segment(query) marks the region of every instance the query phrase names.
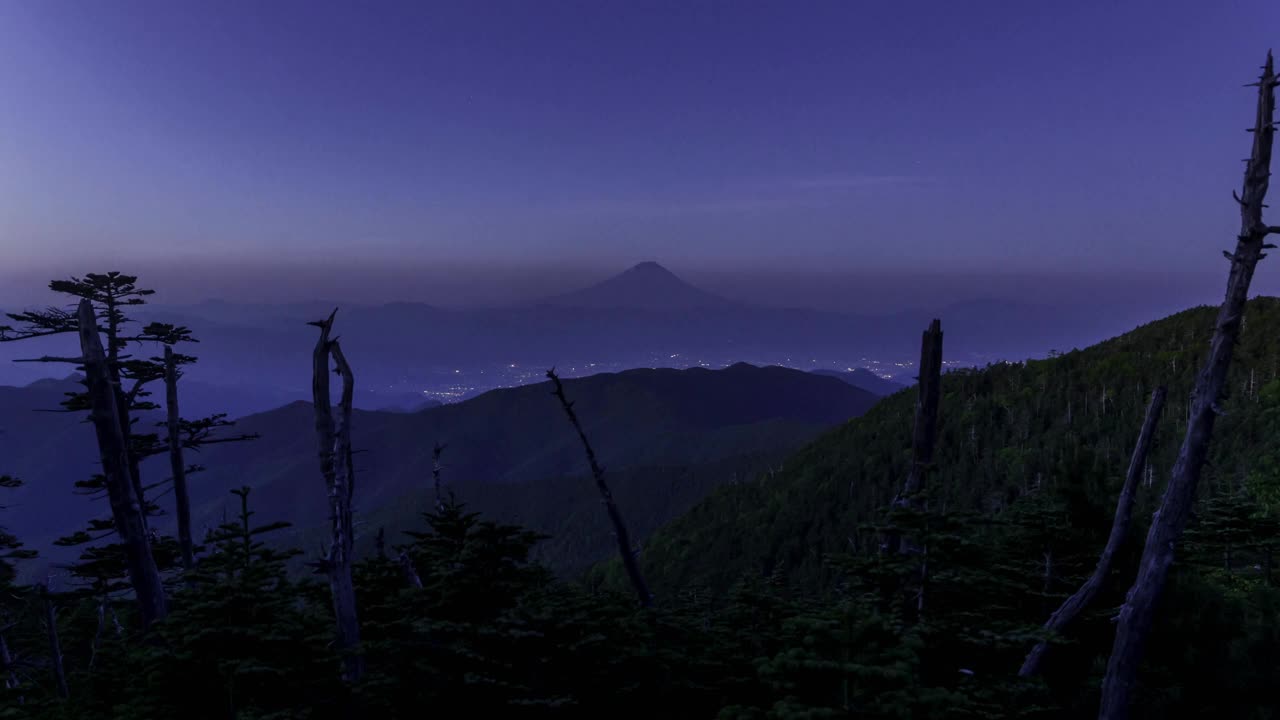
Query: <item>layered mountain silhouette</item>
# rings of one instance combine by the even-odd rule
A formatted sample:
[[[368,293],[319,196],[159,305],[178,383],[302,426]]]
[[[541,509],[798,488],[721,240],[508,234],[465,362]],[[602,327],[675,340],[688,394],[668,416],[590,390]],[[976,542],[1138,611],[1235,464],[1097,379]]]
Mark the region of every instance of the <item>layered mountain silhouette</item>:
[[[593,286],[528,305],[501,308],[457,309],[414,303],[342,307],[335,326],[360,380],[359,408],[404,407],[409,394],[450,384],[456,374],[466,379],[461,395],[529,380],[498,376],[494,369],[511,366],[540,369],[555,366],[563,370],[592,363],[622,367],[721,365],[741,360],[811,369],[913,361],[918,353],[920,333],[933,316],[943,320],[947,361],[981,365],[995,359],[1020,359],[1083,346],[1108,335],[1108,325],[1094,314],[1014,302],[982,301],[884,316],[873,316],[735,303],[691,285],[656,263],[643,263]],[[201,342],[189,350],[201,359],[186,375],[192,384],[207,386],[210,399],[226,398],[228,407],[214,408],[238,416],[309,396],[309,371],[316,330],[305,323],[326,315],[333,306],[320,302],[273,306],[212,302],[191,306],[139,307],[132,313],[140,320],[160,320],[189,326]],[[0,383],[27,383],[49,368],[29,364],[14,365],[8,360],[42,354],[65,355],[74,350],[74,337],[60,336],[41,342],[0,344]]]
[[[621,273],[589,287],[544,299],[538,304],[559,307],[602,309],[684,310],[695,309],[726,309],[740,306],[736,303],[700,289],[686,282],[657,262],[649,261],[640,263]]]
[[[835,379],[783,368],[740,364],[721,370],[637,370],[566,380],[566,388],[621,497],[632,498],[637,533],[644,533],[669,520],[718,484],[748,477],[823,431],[872,407],[875,395]],[[445,478],[449,488],[478,509],[528,522],[536,529],[560,534],[569,518],[598,514],[598,503],[577,438],[545,383],[490,392],[470,400],[414,413],[357,411],[353,425],[358,477],[357,508],[371,538],[373,522],[392,531],[418,523],[417,512],[431,508],[431,452],[436,441],[447,445]],[[88,518],[107,515],[104,502],[70,496],[74,483],[99,471],[93,433],[80,413],[44,413],[79,385],[68,380],[0,390],[0,457],[6,458],[5,471],[28,481],[10,498],[22,510],[8,519],[11,527],[52,561],[65,560],[68,551],[49,547],[53,538],[80,528]],[[251,484],[258,516],[293,522],[301,533],[324,526],[326,499],[317,463],[312,409],[308,402],[295,402],[272,411],[243,418],[235,431],[261,434],[259,441],[208,447],[196,459],[209,470],[191,477],[196,526],[215,526],[234,503],[229,490]],[[562,540],[561,557],[546,558],[561,569],[579,569],[608,553],[608,527],[598,527],[604,537],[587,539],[578,528]],[[148,459],[143,471],[148,484],[167,478],[167,457]],[[142,417],[138,426],[153,428],[159,417]],[[163,529],[172,522],[168,516],[153,521]]]

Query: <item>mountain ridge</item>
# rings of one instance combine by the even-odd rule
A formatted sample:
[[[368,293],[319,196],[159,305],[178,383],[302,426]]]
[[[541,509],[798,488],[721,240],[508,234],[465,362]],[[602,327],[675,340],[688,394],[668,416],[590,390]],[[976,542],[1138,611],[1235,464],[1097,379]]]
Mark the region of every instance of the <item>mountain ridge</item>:
[[[873,394],[840,381],[785,368],[738,365],[728,369],[637,369],[564,380],[598,455],[611,471],[632,479],[642,501],[645,476],[627,469],[670,468],[663,476],[684,477],[679,468],[695,468],[696,484],[679,489],[658,515],[645,511],[653,527],[734,474],[742,475],[879,401]],[[445,481],[464,498],[477,501],[477,509],[497,506],[514,493],[537,505],[542,494],[539,483],[555,483],[575,504],[598,505],[589,482],[560,481],[585,474],[581,444],[543,383],[487,392],[469,400],[410,413],[356,410],[353,423],[353,441],[357,447],[358,509],[362,514],[397,505],[430,487],[433,443],[447,444]],[[195,526],[215,525],[224,512],[235,512],[229,491],[249,483],[254,488],[255,508],[263,517],[292,522],[303,532],[324,520],[327,505],[315,458],[314,418],[309,402],[298,400],[273,410],[238,419],[236,433],[259,433],[261,440],[207,447],[199,453],[199,463],[209,469],[190,479]],[[96,472],[97,458],[92,430],[78,413],[38,414],[44,425],[35,428],[23,410],[55,405],[66,388],[49,383],[33,391],[0,387],[0,402],[11,396],[31,396],[26,402],[4,401],[2,424],[24,428],[14,435],[0,434],[0,455],[8,458],[5,470],[28,481],[12,498],[28,511],[15,518],[14,529],[44,552],[52,539],[107,511],[103,504],[68,504],[72,484]],[[142,473],[149,483],[168,477],[166,456],[145,460]],[[137,421],[150,431],[161,418],[149,413]],[[66,523],[55,528],[29,519],[61,517]],[[157,527],[167,529],[173,518],[167,514],[154,520]],[[557,514],[543,511],[537,517],[555,523]],[[528,509],[506,504],[511,513]]]

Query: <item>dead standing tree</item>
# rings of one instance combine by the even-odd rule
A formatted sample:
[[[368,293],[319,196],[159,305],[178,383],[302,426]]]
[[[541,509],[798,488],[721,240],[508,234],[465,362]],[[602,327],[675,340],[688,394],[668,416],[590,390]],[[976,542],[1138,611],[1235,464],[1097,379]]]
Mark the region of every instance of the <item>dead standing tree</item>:
[[[36,586],[43,604],[47,639],[50,650],[50,662],[56,683],[58,696],[63,699],[69,698],[69,691],[61,646],[58,634],[56,609],[47,584],[41,583]]]
[[[360,637],[352,570],[354,542],[352,512],[354,477],[350,436],[354,377],[336,338],[329,338],[336,310],[327,319],[310,323],[321,330],[313,355],[313,400],[320,465],[328,496],[331,526],[331,540],[327,555],[314,565],[327,575],[332,595],[339,649],[343,658],[343,679],[349,682],[359,681],[364,665],[358,651]],[[339,420],[335,425],[330,398],[330,357],[343,381],[339,410]]]
[[[919,516],[927,510],[927,476],[933,464],[939,417],[943,333],[938,319],[934,319],[922,336],[917,399],[912,441],[912,463],[900,494],[893,500],[892,509],[899,511],[908,511]],[[923,612],[924,586],[927,570],[924,543],[895,530],[888,537],[886,547],[890,552],[921,556],[917,573],[919,586],[916,598],[916,612]]]
[[[1253,274],[1268,245],[1264,240],[1269,233],[1280,233],[1280,227],[1265,225],[1262,218],[1263,201],[1268,190],[1274,130],[1274,90],[1277,84],[1272,56],[1269,52],[1259,82],[1252,151],[1246,165],[1241,195],[1235,196],[1241,210],[1241,226],[1234,253],[1223,251],[1230,263],[1226,295],[1218,313],[1207,359],[1195,382],[1185,436],[1160,507],[1150,528],[1135,581],[1120,612],[1114,644],[1102,686],[1099,719],[1118,720],[1128,717],[1139,665],[1152,624],[1154,609],[1163,591],[1178,542],[1188,520],[1207,453],[1216,416],[1222,412],[1218,403],[1223,394],[1234,347],[1237,341]]]
[[[546,375],[554,385],[553,394],[559,401],[584,448],[591,472],[602,501],[606,508],[614,533],[625,570],[642,607],[651,607],[652,597],[640,569],[634,548],[632,547],[624,521],[605,480],[604,470],[598,463],[592,447],[589,442],[573,408],[574,403],[568,400],[558,374],[552,369],[547,371]]]
[[[1104,586],[1115,557],[1127,537],[1137,488],[1142,479],[1154,433],[1166,396],[1166,387],[1160,386],[1153,391],[1146,414],[1117,503],[1112,528],[1094,571],[1084,584],[1055,611],[1044,625],[1045,631],[1056,634],[1061,633],[1093,600]],[[1050,642],[1042,639],[1029,653],[1019,671],[1020,677],[1031,677],[1038,673]]]
[[[434,445],[432,457],[432,476],[434,488],[436,506],[437,512],[444,508],[441,477],[442,468],[441,459],[443,451],[447,448],[447,444],[442,444],[437,441]]]

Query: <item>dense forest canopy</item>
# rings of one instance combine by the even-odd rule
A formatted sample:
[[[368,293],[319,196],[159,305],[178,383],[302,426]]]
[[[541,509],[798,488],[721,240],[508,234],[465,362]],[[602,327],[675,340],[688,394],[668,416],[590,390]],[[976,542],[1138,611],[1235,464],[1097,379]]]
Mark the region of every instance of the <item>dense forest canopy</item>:
[[[528,560],[537,535],[487,521],[445,498],[438,507],[424,501],[420,530],[379,543],[355,568],[369,672],[361,684],[345,689],[329,680],[336,668],[326,592],[307,576],[288,573],[290,551],[271,540],[283,527],[252,515],[253,493],[240,493],[247,513],[203,541],[199,564],[189,578],[170,565],[173,614],[141,636],[127,592],[66,587],[51,594],[10,584],[4,598],[12,677],[5,695],[10,717],[326,717],[357,711],[387,717],[416,715],[404,709],[447,702],[535,716],[660,715],[678,706],[694,717],[788,717],[821,709],[877,717],[1006,716],[1010,706],[1042,718],[1088,713],[1126,577],[1133,572],[1139,543],[1130,542],[1101,601],[1053,652],[1043,679],[1017,682],[1013,673],[1049,610],[1088,573],[1109,527],[1111,507],[1154,377],[1168,383],[1170,398],[1139,493],[1138,525],[1147,523],[1185,423],[1186,397],[1212,323],[1212,311],[1199,307],[1098,345],[1044,360],[945,373],[932,508],[930,625],[907,625],[873,579],[893,572],[875,553],[877,527],[907,467],[913,390],[902,391],[788,459],[778,471],[723,488],[645,544],[641,558],[658,598],[652,609],[638,610],[611,565],[592,573],[585,585],[557,580]],[[1271,658],[1280,604],[1270,571],[1280,490],[1280,457],[1269,441],[1280,429],[1280,300],[1262,297],[1250,303],[1228,397],[1196,517],[1161,620],[1141,699],[1153,717],[1175,708],[1233,716],[1269,717],[1270,702],[1258,691],[1277,679]],[[60,701],[49,654],[45,602],[54,608],[69,698]],[[405,567],[413,567],[421,587],[406,581]]]

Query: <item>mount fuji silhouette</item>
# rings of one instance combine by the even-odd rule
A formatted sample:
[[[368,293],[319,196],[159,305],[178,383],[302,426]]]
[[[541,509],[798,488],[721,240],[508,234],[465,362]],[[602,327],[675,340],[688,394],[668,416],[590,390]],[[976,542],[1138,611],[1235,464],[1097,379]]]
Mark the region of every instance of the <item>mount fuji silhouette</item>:
[[[544,299],[538,304],[547,306],[604,309],[679,310],[698,309],[728,309],[742,306],[732,301],[702,290],[686,282],[657,262],[647,261],[638,264],[621,273],[589,287]]]

